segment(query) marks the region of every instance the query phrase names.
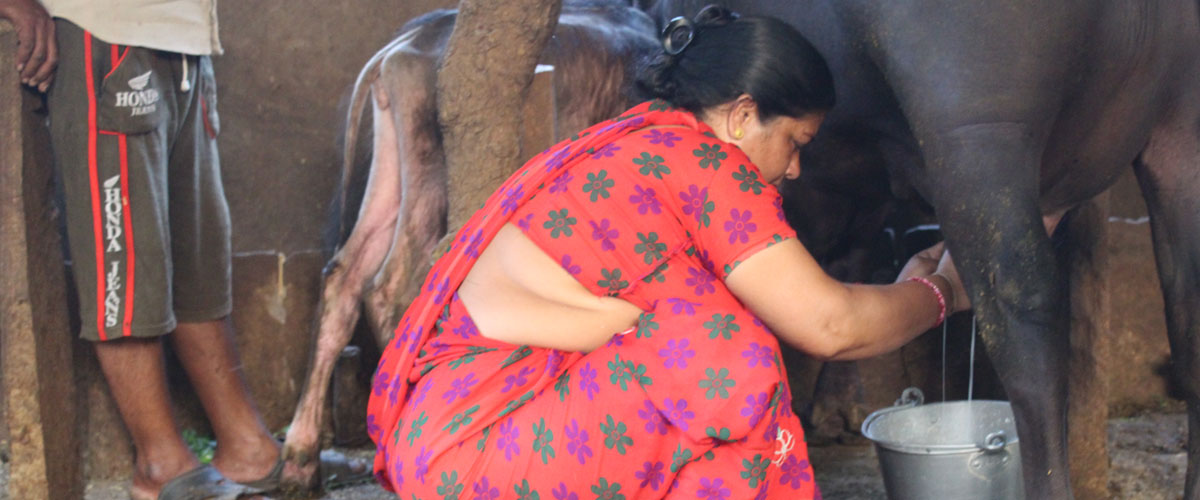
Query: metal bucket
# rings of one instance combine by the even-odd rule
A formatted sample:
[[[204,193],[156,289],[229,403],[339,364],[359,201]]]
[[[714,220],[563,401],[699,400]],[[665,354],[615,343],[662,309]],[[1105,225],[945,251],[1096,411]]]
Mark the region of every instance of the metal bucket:
[[[1002,401],[958,401],[923,405],[923,395],[917,388],[908,388],[893,407],[882,409],[870,414],[862,426],[862,434],[875,443],[888,498],[892,500],[1024,500],[1024,495],[1019,446],[1013,414],[1009,403]]]

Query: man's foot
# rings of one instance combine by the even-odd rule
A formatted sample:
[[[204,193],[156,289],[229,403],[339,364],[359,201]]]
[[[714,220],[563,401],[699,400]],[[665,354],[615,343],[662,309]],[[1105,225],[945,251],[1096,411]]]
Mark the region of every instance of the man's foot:
[[[273,474],[277,477],[281,455],[280,444],[269,436],[264,435],[255,440],[255,445],[229,445],[223,450],[219,440],[216,452],[211,464],[226,477],[241,484],[254,484],[269,479]]]
[[[203,465],[174,478],[162,487],[157,496],[157,500],[234,500],[256,494],[260,492],[235,482],[225,477],[210,465]]]
[[[157,498],[161,489],[169,482],[182,475],[199,467],[200,463],[190,456],[190,454],[166,463],[162,462],[152,463],[138,461],[134,466],[134,472],[129,494],[132,500],[153,500]]]

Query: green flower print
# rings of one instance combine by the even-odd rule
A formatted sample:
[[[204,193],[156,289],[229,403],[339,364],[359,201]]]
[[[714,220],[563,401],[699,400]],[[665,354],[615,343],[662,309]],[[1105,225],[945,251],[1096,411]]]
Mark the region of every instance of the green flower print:
[[[509,402],[505,407],[496,417],[502,417],[521,407],[527,402],[533,398],[534,394],[532,390],[525,393],[517,399]]]
[[[422,426],[428,421],[428,417],[423,410],[417,418],[412,421],[410,425],[410,431],[407,435],[407,440],[410,447],[413,445],[414,440],[418,438],[422,435],[423,431]]]
[[[621,290],[629,286],[629,282],[622,279],[622,271],[619,269],[601,269],[601,274],[604,279],[596,281],[598,286],[609,290],[609,295],[615,296]]]
[[[564,372],[558,379],[555,384],[554,388],[558,393],[561,401],[565,401],[565,397],[570,394],[570,373]]]
[[[535,490],[531,490],[531,486],[529,484],[527,479],[523,479],[520,485],[514,485],[514,491],[518,496],[518,500],[540,500],[540,494]]]
[[[707,168],[711,166],[714,170],[718,170],[721,164],[721,161],[727,158],[727,153],[720,151],[721,147],[719,144],[701,144],[699,149],[693,150],[693,154],[700,158],[699,165],[702,168]]]
[[[744,470],[740,474],[742,478],[747,480],[750,488],[756,488],[761,481],[766,477],[766,468],[771,462],[760,454],[756,454],[752,459],[743,459],[742,462]]]
[[[711,321],[703,322],[703,326],[710,329],[709,334],[709,339],[714,339],[720,336],[728,340],[732,338],[731,332],[735,332],[740,331],[740,326],[734,322],[735,318],[734,314],[728,314],[723,316],[719,314],[714,314]]]
[[[597,495],[597,500],[625,500],[625,495],[620,493],[621,485],[615,481],[610,485],[606,478],[600,478],[598,484],[591,486],[591,491]]]
[[[453,416],[451,422],[441,429],[444,430],[449,430],[450,435],[458,431],[461,426],[470,424],[474,420],[469,416],[480,409],[480,405],[476,405],[460,413]]]
[[[532,426],[535,439],[532,446],[534,452],[540,452],[543,464],[548,464],[548,458],[555,458],[555,452],[553,448],[550,444],[553,440],[553,432],[547,428],[543,417],[538,423]]]
[[[727,388],[734,387],[736,384],[735,380],[726,378],[729,374],[729,370],[722,367],[719,371],[707,367],[704,374],[709,378],[699,381],[699,387],[707,389],[705,395],[707,399],[712,399],[718,395],[722,399],[727,399],[730,397]]]
[[[568,209],[564,208],[559,210],[552,210],[548,213],[549,219],[543,223],[543,228],[550,229],[552,238],[558,238],[561,234],[569,237],[573,235],[573,227],[577,222],[577,218],[569,216]]]
[[[666,244],[658,241],[658,237],[657,233],[653,232],[646,234],[638,232],[637,237],[641,242],[635,245],[634,250],[636,254],[643,254],[644,263],[649,264],[661,259],[667,248]]]
[[[745,165],[739,165],[739,171],[732,174],[733,179],[740,181],[739,189],[744,192],[752,191],[756,194],[761,194],[762,190],[765,185],[759,181],[757,173],[749,170]]]
[[[693,452],[689,449],[682,448],[682,445],[677,445],[677,448],[673,455],[672,465],[670,467],[670,472],[676,472],[684,465],[691,460],[693,456]]]
[[[614,385],[620,386],[623,391],[627,391],[628,387],[627,383],[632,379],[633,375],[626,367],[625,363],[620,358],[619,354],[615,356],[614,360],[606,363],[610,370],[610,382]]]
[[[607,448],[616,450],[621,455],[626,454],[626,446],[632,446],[633,442],[632,438],[625,435],[627,428],[625,423],[621,422],[616,422],[611,415],[607,415],[607,426],[604,422],[600,424],[600,429],[606,436],[604,443]]]
[[[654,331],[659,329],[659,324],[654,320],[656,313],[644,312],[639,316],[635,338],[651,338]]]
[[[437,487],[437,493],[443,497],[443,500],[457,500],[464,489],[464,485],[458,483],[457,472],[452,470],[448,475],[445,471],[441,473],[442,485]]]
[[[647,152],[642,152],[640,157],[632,160],[632,162],[640,166],[639,173],[648,176],[652,175],[658,179],[662,179],[664,174],[668,175],[672,172],[669,167],[662,163],[664,158],[657,155],[652,155]]]
[[[662,264],[648,275],[642,278],[643,283],[651,283],[652,281],[656,281],[660,283],[665,282],[665,273],[669,268],[667,261]]]
[[[614,180],[607,178],[607,170],[601,170],[596,173],[587,173],[587,178],[588,182],[584,184],[582,188],[583,192],[590,193],[590,202],[596,202],[600,198],[608,199],[610,196],[608,189],[613,187],[615,183]]]

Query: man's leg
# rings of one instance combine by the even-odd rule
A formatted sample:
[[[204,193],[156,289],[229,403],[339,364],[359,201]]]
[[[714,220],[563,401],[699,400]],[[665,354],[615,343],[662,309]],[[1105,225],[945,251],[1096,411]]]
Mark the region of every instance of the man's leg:
[[[133,441],[136,453],[130,496],[136,500],[156,498],[160,488],[169,480],[200,465],[182,439],[172,412],[167,386],[162,346],[160,338],[128,338],[95,343],[96,353],[111,392]]]
[[[279,445],[272,437],[265,426],[251,397],[243,376],[241,362],[233,341],[232,329],[227,318],[204,322],[180,322],[172,337],[174,349],[188,374],[192,384],[205,409],[216,437],[217,447],[212,463],[223,474],[234,481],[243,482],[261,479],[271,471],[279,456]]]

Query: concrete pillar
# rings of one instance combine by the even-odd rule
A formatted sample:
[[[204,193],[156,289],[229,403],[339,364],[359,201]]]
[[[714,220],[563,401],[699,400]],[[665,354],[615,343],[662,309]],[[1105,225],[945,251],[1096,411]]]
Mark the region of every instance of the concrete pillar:
[[[17,499],[68,499],[83,498],[72,360],[73,337],[69,328],[64,268],[57,225],[52,216],[53,174],[43,114],[37,113],[40,97],[21,87],[14,60],[16,34],[8,22],[0,22],[0,318],[0,363],[2,367],[7,429],[11,459],[7,497]]]

